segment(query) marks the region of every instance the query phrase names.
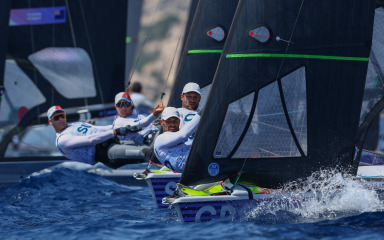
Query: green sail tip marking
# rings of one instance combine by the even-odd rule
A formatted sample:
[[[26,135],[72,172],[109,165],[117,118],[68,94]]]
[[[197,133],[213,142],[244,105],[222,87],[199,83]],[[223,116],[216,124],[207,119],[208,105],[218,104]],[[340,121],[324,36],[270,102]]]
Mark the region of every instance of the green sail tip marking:
[[[256,54],[228,54],[227,53],[226,58],[236,58],[255,57],[266,57],[295,58],[301,58],[318,59],[337,60],[359,61],[369,61],[369,58],[355,57],[332,56],[314,55],[291,54],[274,54],[262,53],[258,53]]]
[[[188,54],[205,53],[222,53],[222,50],[211,50],[207,49],[209,50],[190,50],[189,49]]]
[[[126,43],[128,44],[132,42],[132,38],[130,37],[126,37]]]

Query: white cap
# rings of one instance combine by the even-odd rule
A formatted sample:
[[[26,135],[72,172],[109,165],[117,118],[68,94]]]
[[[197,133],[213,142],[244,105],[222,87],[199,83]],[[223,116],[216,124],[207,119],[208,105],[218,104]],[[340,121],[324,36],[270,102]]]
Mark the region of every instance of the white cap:
[[[182,93],[195,92],[201,95],[201,93],[200,86],[198,84],[191,82],[190,82],[186,84],[183,89]]]
[[[172,117],[178,117],[176,118],[180,119],[179,113],[177,109],[174,107],[166,107],[163,111],[161,115],[161,119],[164,120],[166,120]]]
[[[115,104],[117,104],[120,100],[124,100],[130,103],[132,103],[131,97],[130,97],[129,93],[125,92],[122,92],[118,93],[115,97]]]
[[[65,113],[64,109],[61,108],[63,107],[56,105],[58,106],[52,106],[52,107],[48,109],[47,114],[47,116],[50,120],[53,115],[55,113],[59,111],[63,112]]]

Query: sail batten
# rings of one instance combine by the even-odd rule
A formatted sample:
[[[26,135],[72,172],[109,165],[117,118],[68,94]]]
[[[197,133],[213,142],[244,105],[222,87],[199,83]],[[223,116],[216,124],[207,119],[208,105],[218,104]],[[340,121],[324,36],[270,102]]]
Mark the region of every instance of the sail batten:
[[[205,50],[207,49],[202,49],[198,50],[190,50],[189,49],[188,54],[205,53],[222,53],[222,50],[209,49]]]
[[[296,54],[278,54],[258,53],[251,53],[249,54],[228,54],[227,53],[226,58],[236,58],[257,57],[266,57],[287,58],[300,58],[315,59],[336,60],[361,61],[369,61],[369,58],[359,57],[354,57],[334,56],[328,56],[316,55]]]

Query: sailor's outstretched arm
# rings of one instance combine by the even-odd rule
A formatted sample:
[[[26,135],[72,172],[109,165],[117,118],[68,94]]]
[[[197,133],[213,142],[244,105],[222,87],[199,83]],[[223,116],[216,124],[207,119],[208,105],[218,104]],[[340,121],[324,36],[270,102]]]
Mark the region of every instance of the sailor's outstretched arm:
[[[114,137],[114,131],[111,129],[107,131],[86,136],[75,136],[68,134],[64,134],[59,137],[58,141],[58,145],[61,149],[66,150],[80,147],[89,146],[93,146],[97,144],[105,141],[113,137]]]
[[[118,121],[120,122],[116,125],[121,126],[125,126],[129,125],[132,127],[134,126],[138,128],[139,129],[149,126],[162,112],[164,109],[164,107],[162,101],[160,101],[155,107],[152,113],[149,115],[132,124],[132,120],[130,119],[119,118]]]
[[[113,127],[113,125],[102,126],[98,126],[92,125],[94,127],[101,130],[106,131],[111,130]]]
[[[196,114],[191,121],[186,124],[182,129],[177,132],[166,132],[169,134],[162,135],[164,134],[159,135],[155,141],[155,148],[157,147],[161,148],[166,147],[171,147],[181,143],[185,141],[185,140],[196,132],[200,119],[200,115]]]

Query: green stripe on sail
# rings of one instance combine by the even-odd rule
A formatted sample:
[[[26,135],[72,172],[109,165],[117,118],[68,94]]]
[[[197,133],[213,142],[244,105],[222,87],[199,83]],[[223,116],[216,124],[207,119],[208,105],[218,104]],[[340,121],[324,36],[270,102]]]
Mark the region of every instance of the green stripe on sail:
[[[189,50],[188,53],[189,54],[204,53],[222,53],[222,50]]]
[[[314,55],[291,54],[276,54],[262,53],[258,53],[256,54],[228,54],[227,53],[226,58],[235,58],[256,57],[270,57],[291,58],[302,58],[317,59],[338,60],[359,61],[369,61],[369,58],[355,57],[332,56]]]

